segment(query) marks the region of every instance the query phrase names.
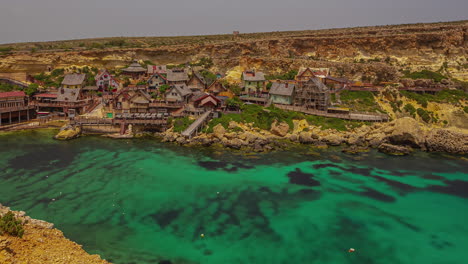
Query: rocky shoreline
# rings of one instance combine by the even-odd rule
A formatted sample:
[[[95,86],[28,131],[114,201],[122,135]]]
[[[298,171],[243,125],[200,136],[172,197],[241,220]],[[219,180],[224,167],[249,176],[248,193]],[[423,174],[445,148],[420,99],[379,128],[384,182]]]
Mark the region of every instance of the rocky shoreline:
[[[67,239],[60,230],[54,228],[53,224],[40,220],[33,219],[25,214],[23,211],[12,211],[17,219],[21,220],[25,231],[22,238],[10,236],[5,234],[0,235],[0,263],[4,264],[23,263],[36,264],[59,263],[97,263],[108,264],[107,260],[102,260],[99,255],[91,255],[85,252],[80,245]],[[0,204],[0,215],[3,215],[10,211],[10,207],[5,207]]]
[[[404,117],[388,123],[377,123],[370,126],[364,126],[346,131],[339,131],[331,129],[322,130],[318,127],[308,124],[306,120],[294,120],[294,127],[290,128],[288,124],[275,122],[270,131],[262,130],[254,127],[250,124],[242,124],[231,121],[227,129],[218,123],[213,129],[213,133],[203,133],[190,139],[184,137],[179,133],[174,132],[170,129],[162,133],[156,133],[155,136],[161,137],[163,142],[175,142],[181,145],[194,146],[220,146],[234,149],[258,152],[265,152],[286,149],[292,144],[307,144],[322,148],[330,146],[345,146],[344,152],[357,153],[369,148],[377,148],[382,152],[393,155],[408,155],[415,149],[420,149],[424,151],[443,152],[457,154],[468,154],[468,134],[462,130],[455,129],[435,128],[424,125],[409,117]]]

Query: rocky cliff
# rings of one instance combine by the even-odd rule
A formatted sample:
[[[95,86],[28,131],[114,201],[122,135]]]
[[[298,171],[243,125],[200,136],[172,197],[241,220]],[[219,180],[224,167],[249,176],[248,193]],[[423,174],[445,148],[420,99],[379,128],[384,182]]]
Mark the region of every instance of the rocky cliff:
[[[90,255],[83,250],[81,246],[67,239],[60,230],[53,228],[53,224],[44,221],[32,219],[23,212],[14,212],[15,216],[24,223],[23,227],[25,231],[22,238],[10,236],[5,234],[0,236],[0,263],[4,264],[23,263],[37,264],[58,263],[93,263],[108,264],[109,262],[103,260],[97,255]],[[0,204],[0,215],[6,214],[10,209]]]
[[[468,20],[458,22],[370,27],[308,31],[243,34],[236,38],[224,35],[205,37],[201,36],[179,40],[179,38],[136,38],[128,38],[128,42],[136,42],[141,43],[130,48],[112,47],[97,49],[82,47],[87,43],[93,42],[93,40],[67,41],[67,49],[47,49],[43,47],[56,48],[60,42],[42,43],[10,44],[15,48],[10,52],[4,52],[0,57],[0,72],[28,72],[32,73],[44,71],[49,66],[62,68],[71,66],[118,67],[124,66],[134,58],[144,61],[148,60],[157,64],[180,63],[195,61],[203,57],[211,57],[214,62],[213,70],[228,71],[239,65],[241,69],[255,67],[271,73],[295,69],[301,66],[322,67],[330,67],[335,71],[335,75],[344,75],[358,80],[362,75],[373,77],[380,75],[388,80],[397,79],[399,75],[398,70],[404,69],[417,70],[424,69],[437,70],[441,69],[454,78],[468,81]],[[42,47],[37,51],[35,47]]]

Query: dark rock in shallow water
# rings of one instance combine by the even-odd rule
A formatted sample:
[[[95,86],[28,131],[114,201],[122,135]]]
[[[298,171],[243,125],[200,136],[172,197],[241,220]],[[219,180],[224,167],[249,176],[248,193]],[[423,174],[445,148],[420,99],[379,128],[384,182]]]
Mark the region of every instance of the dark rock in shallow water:
[[[316,180],[313,179],[314,175],[309,173],[305,173],[303,172],[298,168],[295,169],[297,170],[288,173],[289,181],[290,183],[295,184],[307,186],[313,187],[311,186],[319,186],[320,182]]]
[[[413,151],[411,147],[394,145],[386,143],[382,143],[378,148],[380,152],[385,153],[391,155],[401,156],[410,154]]]
[[[437,185],[429,186],[427,189],[431,191],[447,194],[456,196],[464,198],[468,198],[468,182],[466,181],[458,180],[454,180],[452,181],[445,181],[446,186],[441,186]]]
[[[344,153],[351,154],[355,155],[356,154],[368,152],[371,150],[367,147],[350,146],[350,147],[342,149],[343,154]]]
[[[369,188],[366,188],[366,191],[359,193],[365,196],[369,197],[373,199],[385,202],[394,202],[396,199],[393,197],[377,191]]]

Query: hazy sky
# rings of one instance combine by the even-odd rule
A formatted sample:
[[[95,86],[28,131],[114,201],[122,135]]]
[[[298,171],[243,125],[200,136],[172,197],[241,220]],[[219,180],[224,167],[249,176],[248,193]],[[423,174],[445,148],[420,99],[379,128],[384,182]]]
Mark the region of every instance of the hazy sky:
[[[57,40],[118,36],[163,36],[231,33],[234,29],[243,32],[256,32],[313,29],[372,25],[463,20],[468,18],[468,0],[293,0],[163,0],[0,0],[0,43]]]

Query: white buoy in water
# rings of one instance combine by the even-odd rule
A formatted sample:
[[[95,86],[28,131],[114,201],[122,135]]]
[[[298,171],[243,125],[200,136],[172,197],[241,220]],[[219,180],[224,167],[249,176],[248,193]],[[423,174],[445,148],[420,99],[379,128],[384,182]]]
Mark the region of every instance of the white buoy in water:
[[[204,237],[204,234],[201,234],[200,237]]]
[[[356,251],[355,250],[354,248],[353,248],[351,248],[347,251],[351,253]]]

